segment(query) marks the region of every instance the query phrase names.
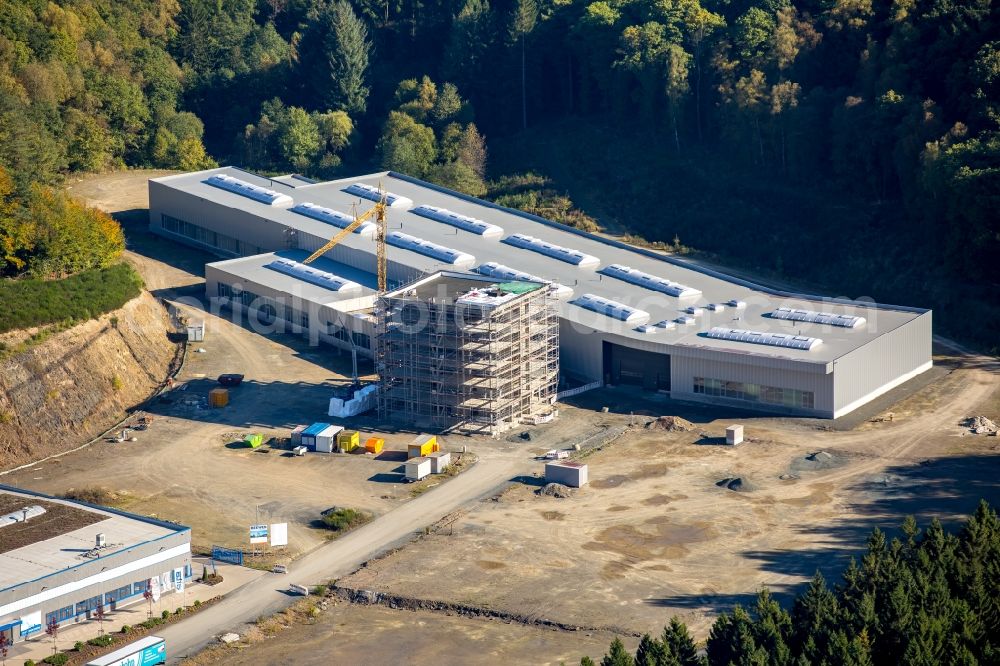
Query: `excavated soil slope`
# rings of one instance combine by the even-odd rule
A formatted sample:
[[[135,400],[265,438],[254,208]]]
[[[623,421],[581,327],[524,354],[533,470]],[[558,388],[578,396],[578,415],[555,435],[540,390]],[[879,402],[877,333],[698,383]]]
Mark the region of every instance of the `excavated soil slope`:
[[[176,345],[168,340],[169,319],[161,305],[146,291],[120,309],[69,329],[24,352],[0,361],[0,470],[72,448],[101,433],[124,415],[125,410],[145,400],[165,378],[176,351]]]

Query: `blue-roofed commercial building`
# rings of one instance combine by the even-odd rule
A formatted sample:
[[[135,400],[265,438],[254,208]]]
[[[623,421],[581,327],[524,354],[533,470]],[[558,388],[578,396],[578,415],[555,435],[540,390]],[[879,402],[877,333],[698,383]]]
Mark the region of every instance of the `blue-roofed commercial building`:
[[[51,621],[63,626],[93,619],[99,606],[108,614],[123,606],[144,601],[144,592],[149,588],[157,597],[183,590],[191,576],[190,528],[176,524],[6,486],[0,485],[0,630],[12,644],[34,638],[45,638],[45,629]]]
[[[759,285],[662,253],[634,247],[458,193],[390,171],[320,183],[295,176],[265,178],[230,166],[217,169],[169,176],[149,181],[151,231],[210,251],[226,259],[206,268],[208,295],[232,305],[315,328],[318,339],[371,356],[373,352],[376,252],[371,228],[358,230],[312,265],[329,276],[314,279],[266,266],[277,258],[299,262],[350,222],[352,210],[367,211],[379,185],[390,194],[388,276],[392,290],[440,272],[470,271],[502,281],[544,282],[559,321],[559,370],[561,387],[592,383],[632,385],[681,399],[795,415],[837,418],[931,368],[932,312],[926,309],[786,292]],[[223,186],[207,182],[218,175],[231,179]]]

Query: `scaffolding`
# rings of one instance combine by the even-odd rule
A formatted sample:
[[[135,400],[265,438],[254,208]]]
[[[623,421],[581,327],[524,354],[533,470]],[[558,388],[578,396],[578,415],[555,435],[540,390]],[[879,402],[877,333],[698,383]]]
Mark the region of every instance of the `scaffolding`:
[[[407,287],[379,298],[376,310],[376,358],[380,386],[378,403],[380,416],[424,429],[495,435],[513,427],[524,418],[551,410],[557,391],[559,368],[559,324],[547,287],[526,283],[501,285],[464,275],[441,273],[421,281],[421,291]]]

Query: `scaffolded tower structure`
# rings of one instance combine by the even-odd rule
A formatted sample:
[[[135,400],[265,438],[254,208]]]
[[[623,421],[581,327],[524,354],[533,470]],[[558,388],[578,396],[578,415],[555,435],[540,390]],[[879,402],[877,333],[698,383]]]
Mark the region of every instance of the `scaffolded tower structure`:
[[[382,417],[426,429],[495,435],[514,426],[523,418],[550,410],[556,394],[559,370],[559,325],[546,285],[530,282],[497,283],[495,279],[477,275],[439,272],[378,298],[376,310],[376,361],[379,378],[379,412]]]

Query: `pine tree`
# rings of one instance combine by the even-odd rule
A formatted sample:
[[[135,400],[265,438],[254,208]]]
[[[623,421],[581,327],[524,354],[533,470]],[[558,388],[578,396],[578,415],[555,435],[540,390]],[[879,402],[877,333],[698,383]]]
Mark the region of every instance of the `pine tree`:
[[[805,592],[795,599],[792,614],[792,647],[798,654],[803,654],[812,661],[818,652],[823,652],[828,641],[830,628],[836,623],[839,610],[836,597],[827,587],[823,575],[817,571]]]
[[[534,30],[538,17],[538,6],[536,0],[515,0],[515,4],[509,30],[512,40],[520,40],[522,120],[523,129],[527,128],[526,58],[526,36]]]
[[[337,0],[326,9],[322,22],[324,67],[321,72],[320,85],[318,92],[325,101],[328,108],[345,111],[352,116],[359,116],[365,112],[369,90],[365,82],[368,68],[371,48],[365,23],[356,15],[348,0]]]
[[[699,656],[697,647],[685,624],[676,618],[672,618],[669,624],[664,629],[661,640],[668,657],[668,664],[677,664],[681,666],[701,666],[706,662]]]
[[[763,588],[759,593],[755,609],[754,636],[755,643],[768,654],[769,662],[775,666],[783,666],[791,663],[791,653],[787,643],[791,631],[792,623],[788,613],[771,597],[769,590]]]
[[[601,660],[601,666],[636,666],[632,657],[626,650],[622,641],[616,637],[611,643],[608,654]]]
[[[637,648],[634,660],[635,666],[664,666],[666,662],[666,653],[662,644],[647,633],[643,635]]]

